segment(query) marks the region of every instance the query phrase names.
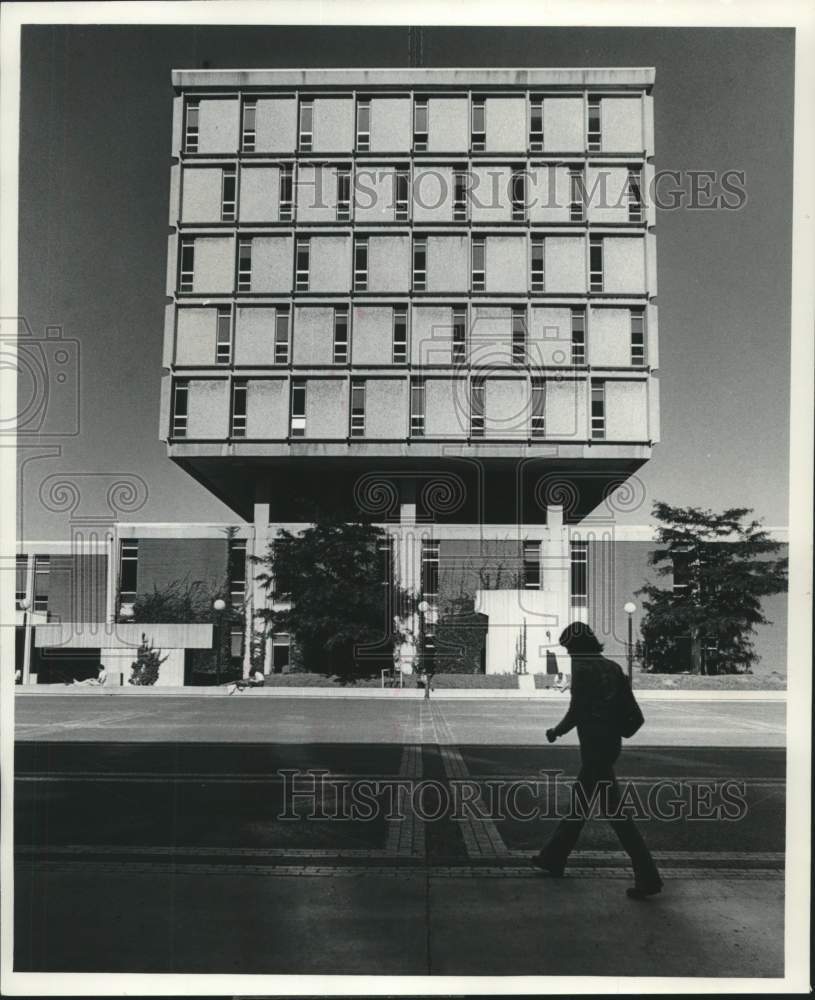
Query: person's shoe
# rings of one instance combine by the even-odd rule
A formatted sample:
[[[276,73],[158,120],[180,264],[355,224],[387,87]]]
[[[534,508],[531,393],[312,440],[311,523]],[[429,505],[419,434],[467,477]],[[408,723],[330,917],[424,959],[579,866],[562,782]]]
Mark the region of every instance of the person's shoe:
[[[637,884],[633,887],[626,890],[626,894],[628,898],[636,900],[643,900],[650,896],[655,895],[660,893],[663,887],[663,883],[659,880],[658,882]]]
[[[535,855],[530,860],[530,864],[550,877],[557,878],[563,877],[564,873],[564,866],[559,866],[549,862],[542,855]]]

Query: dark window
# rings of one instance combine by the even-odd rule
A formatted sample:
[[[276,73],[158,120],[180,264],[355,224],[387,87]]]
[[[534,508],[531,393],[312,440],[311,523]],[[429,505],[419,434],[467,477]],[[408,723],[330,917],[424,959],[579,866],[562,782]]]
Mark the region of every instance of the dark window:
[[[354,291],[366,291],[368,286],[368,237],[356,237],[354,247]]]
[[[425,430],[425,385],[423,379],[417,378],[412,378],[411,383],[410,406],[410,432],[412,437],[423,437]]]
[[[302,99],[300,103],[299,114],[299,149],[303,152],[310,152],[312,148],[313,138],[313,101],[309,99]]]
[[[545,272],[544,239],[539,237],[533,239],[531,245],[531,292],[543,292],[545,289]]]
[[[293,169],[291,165],[283,165],[280,169],[280,194],[279,215],[280,221],[291,221],[293,213]]]
[[[309,286],[310,244],[309,239],[298,239],[296,242],[296,264],[295,287],[295,291],[308,291]]]
[[[635,366],[640,366],[645,364],[645,319],[644,312],[639,309],[631,309],[631,364]]]
[[[182,292],[189,292],[193,291],[194,272],[194,240],[189,238],[181,239],[179,290]]]
[[[217,312],[216,355],[216,364],[229,364],[231,360],[231,309],[228,307],[218,307]]]
[[[471,250],[472,256],[472,291],[484,291],[486,283],[485,256],[485,237],[473,237]]]
[[[407,362],[407,309],[404,307],[398,307],[393,309],[393,342],[392,359],[394,364],[403,364]]]
[[[421,548],[421,567],[422,571],[421,590],[421,595],[424,600],[431,601],[438,597],[439,573],[439,542],[423,540]]]
[[[409,214],[409,174],[407,170],[401,169],[395,173],[395,215],[396,221],[407,221]]]
[[[592,439],[605,439],[605,383],[600,380],[592,380],[591,385],[591,435]]]
[[[413,291],[424,291],[426,288],[427,266],[427,240],[423,237],[415,237],[413,243]]]
[[[570,192],[570,221],[575,222],[583,222],[585,219],[585,207],[586,193],[581,170],[569,170]]]
[[[467,318],[466,308],[455,308],[453,312],[452,358],[453,364],[464,364],[466,361],[466,340]]]
[[[586,361],[585,313],[585,310],[581,308],[573,308],[571,311],[571,361],[572,365],[584,365]]]
[[[351,402],[350,437],[360,437],[364,436],[365,430],[365,381],[362,379],[352,379],[351,384]]]
[[[470,424],[470,435],[473,437],[483,437],[485,433],[485,420],[486,386],[483,378],[473,378],[471,383],[470,398],[471,405]]]
[[[427,150],[428,146],[428,100],[425,98],[416,98],[414,102],[414,115],[413,148],[415,152],[423,152]]]
[[[486,146],[486,113],[485,98],[472,98],[471,115],[471,149],[476,152],[484,151]]]
[[[370,132],[371,110],[370,100],[365,99],[361,100],[357,100],[357,124],[356,147],[358,152],[368,152],[370,149]]]
[[[349,221],[351,217],[351,173],[349,168],[339,168],[337,172],[337,198],[336,217],[338,221]]]
[[[587,144],[589,152],[596,152],[601,150],[601,118],[600,99],[595,97],[588,98],[588,127]]]
[[[121,600],[131,599],[136,596],[138,585],[138,551],[139,543],[137,539],[120,540],[119,559],[119,591]]]
[[[337,364],[347,364],[349,356],[348,311],[346,307],[335,307],[334,314],[333,362]]]
[[[276,364],[287,364],[289,361],[290,345],[290,312],[288,306],[277,306],[275,312],[275,334],[274,359]]]
[[[34,612],[47,612],[50,588],[50,555],[35,555],[34,560],[33,608]]]
[[[534,437],[545,437],[545,380],[538,378],[532,380],[531,387],[531,435]]]
[[[188,407],[189,385],[187,381],[177,381],[174,386],[173,397],[173,409],[171,433],[173,437],[181,438],[186,436],[188,424]]]
[[[571,604],[575,607],[587,607],[588,603],[588,541],[571,541]]]
[[[643,222],[642,177],[640,168],[629,168],[628,173],[627,187],[628,197],[628,218],[630,222],[639,223]]]
[[[304,437],[306,429],[306,384],[304,379],[293,379],[291,387],[291,427],[290,431],[291,437]]]
[[[199,132],[199,104],[197,100],[188,100],[186,107],[185,135],[184,146],[186,152],[193,153],[198,152]]]
[[[511,216],[513,221],[524,221],[526,217],[526,171],[522,168],[517,168],[513,170],[511,181]]]
[[[245,438],[247,433],[247,402],[248,388],[246,380],[235,380],[232,386],[231,423],[231,437],[236,438]]]
[[[454,174],[454,198],[453,215],[454,221],[458,221],[462,222],[467,220],[467,171],[463,168],[457,168]]]
[[[529,147],[531,152],[542,152],[544,147],[543,116],[543,99],[538,97],[532,97],[530,105],[530,122]]]
[[[15,602],[19,610],[21,603],[27,599],[28,590],[27,588],[28,566],[28,557],[25,555],[17,555],[15,561]]]
[[[540,589],[541,583],[540,560],[541,545],[540,542],[525,542],[523,546],[523,584],[525,589]]]
[[[590,291],[595,292],[602,292],[604,286],[603,263],[603,242],[601,238],[590,238]]]
[[[233,607],[242,607],[246,597],[247,569],[247,543],[245,539],[230,539],[228,553],[228,571],[231,603]]]
[[[252,272],[252,241],[249,239],[240,239],[238,247],[238,292],[247,292],[251,291]]]
[[[522,307],[512,307],[512,340],[511,347],[513,364],[525,364],[527,359],[527,336],[526,309]]]
[[[254,152],[256,147],[256,116],[257,104],[255,100],[245,100],[243,107],[242,134],[242,151],[247,152]]]
[[[234,221],[236,213],[236,200],[237,186],[236,171],[234,167],[223,168],[222,177],[222,206],[221,217],[222,221]]]

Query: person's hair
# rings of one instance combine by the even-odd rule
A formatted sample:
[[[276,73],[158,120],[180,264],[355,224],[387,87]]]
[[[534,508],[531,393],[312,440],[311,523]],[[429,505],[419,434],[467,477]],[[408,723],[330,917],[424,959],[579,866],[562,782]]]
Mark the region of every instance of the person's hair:
[[[559,638],[559,643],[571,654],[598,654],[602,652],[603,646],[596,637],[592,629],[585,623],[577,621],[570,624],[564,629]]]

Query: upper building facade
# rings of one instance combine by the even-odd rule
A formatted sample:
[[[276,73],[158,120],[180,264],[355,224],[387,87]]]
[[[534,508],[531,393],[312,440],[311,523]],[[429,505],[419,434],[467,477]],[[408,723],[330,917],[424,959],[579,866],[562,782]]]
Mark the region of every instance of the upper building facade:
[[[253,518],[253,503],[323,488],[327,469],[337,484],[358,482],[367,469],[420,476],[457,469],[469,498],[457,514],[463,522],[535,520],[532,478],[513,491],[511,515],[489,508],[490,487],[472,477],[516,481],[518,466],[551,472],[575,485],[577,519],[647,459],[658,436],[655,210],[647,197],[653,174],[653,69],[527,70],[194,70],[174,72],[173,154],[161,430],[171,457],[244,516]]]

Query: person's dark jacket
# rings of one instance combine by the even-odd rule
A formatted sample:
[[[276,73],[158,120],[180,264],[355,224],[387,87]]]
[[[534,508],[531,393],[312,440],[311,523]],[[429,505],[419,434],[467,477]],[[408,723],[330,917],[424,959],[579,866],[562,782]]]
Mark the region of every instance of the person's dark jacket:
[[[576,726],[582,749],[595,748],[618,754],[620,746],[620,735],[616,716],[617,698],[626,679],[618,663],[596,654],[572,656],[571,701],[565,716],[553,730],[554,736],[563,736]]]

